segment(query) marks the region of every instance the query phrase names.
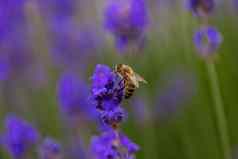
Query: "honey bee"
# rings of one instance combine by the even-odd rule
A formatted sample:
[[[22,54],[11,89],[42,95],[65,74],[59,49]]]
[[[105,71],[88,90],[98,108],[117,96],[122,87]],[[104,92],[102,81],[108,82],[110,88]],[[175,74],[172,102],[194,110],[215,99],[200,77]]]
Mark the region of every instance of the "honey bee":
[[[135,90],[135,89],[139,88],[139,82],[147,83],[147,81],[133,70],[130,66],[123,64],[119,64],[115,66],[115,70],[114,70],[122,79],[124,83],[125,89],[124,87],[125,93],[125,99],[129,99],[133,94]]]

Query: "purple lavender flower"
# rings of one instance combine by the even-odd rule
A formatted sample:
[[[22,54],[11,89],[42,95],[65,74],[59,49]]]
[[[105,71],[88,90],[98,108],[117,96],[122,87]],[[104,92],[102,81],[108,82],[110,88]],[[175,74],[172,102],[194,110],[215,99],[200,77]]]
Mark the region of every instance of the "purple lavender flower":
[[[201,56],[206,57],[213,55],[217,50],[222,42],[222,36],[216,28],[209,26],[207,27],[203,27],[198,30],[195,34],[193,39],[197,50],[198,50],[198,52]]]
[[[88,157],[88,151],[85,149],[84,144],[83,144],[81,139],[77,138],[73,138],[73,140],[70,144],[67,149],[67,157],[71,159],[87,159]]]
[[[117,47],[120,51],[124,51],[128,45],[128,44],[133,43],[137,44],[140,48],[142,46],[145,38],[145,33],[146,27],[148,23],[148,15],[144,0],[124,0],[116,1],[110,0],[105,10],[105,27],[114,35]]]
[[[0,4],[0,15],[1,19],[0,28],[3,29],[1,24],[12,24],[12,22],[16,23],[16,22],[20,23],[18,22],[22,23],[22,21],[24,18],[24,8],[26,1],[27,0],[10,0],[6,1],[1,1]]]
[[[188,7],[192,12],[194,15],[199,16],[206,16],[210,14],[214,9],[215,2],[214,1],[214,0],[188,0]]]
[[[1,34],[0,41],[0,48],[1,52],[0,57],[0,80],[22,81],[28,84],[28,82],[39,88],[40,84],[35,81],[33,77],[38,76],[38,71],[36,67],[38,67],[39,61],[37,61],[32,52],[32,30],[31,26],[27,21],[25,14],[25,6],[28,1],[24,0],[8,0],[0,2],[0,19],[1,17],[0,26],[0,30]]]
[[[8,11],[10,12],[6,12],[9,14],[14,15],[12,14],[17,15],[18,12],[19,14],[19,10],[21,12],[25,4],[26,0],[9,0],[7,1],[2,1],[0,2],[0,6],[1,8],[2,6],[1,11],[5,12]],[[12,9],[12,12],[9,11]]]
[[[105,65],[98,64],[95,69],[94,73],[92,77],[92,91],[93,95],[97,96],[98,95],[102,94],[107,91],[107,90],[106,85],[108,85],[107,87],[108,87],[112,88],[113,86],[113,81],[114,75],[110,67],[109,67]]]
[[[17,77],[24,77],[29,68],[32,68],[33,60],[32,61],[33,57],[31,50],[30,41],[30,28],[20,17],[15,20],[13,20],[11,16],[10,16],[6,23],[3,26],[3,28],[7,28],[7,30],[1,30],[1,26],[0,28],[1,34],[2,32],[0,39],[0,48],[2,52],[0,56],[1,73],[0,74],[5,76],[4,79],[14,79]],[[10,6],[9,10],[12,11]],[[6,16],[8,15],[4,15],[4,17]],[[18,18],[18,15],[14,15],[17,16]],[[10,1],[9,4],[11,4]],[[16,4],[18,4],[17,1]],[[16,7],[18,10],[17,6]],[[14,8],[13,11],[14,13]]]
[[[48,18],[48,20],[58,19],[67,18],[71,17],[75,15],[76,7],[76,1],[62,0],[49,0],[51,1],[45,0],[38,0],[37,3],[39,7],[40,11],[44,18]]]
[[[24,157],[24,154],[37,142],[39,135],[36,129],[35,129],[27,122],[22,119],[11,115],[7,117],[5,121],[5,133],[3,136],[3,144],[6,149],[11,155],[12,157],[16,159]]]
[[[31,70],[34,70],[33,72],[37,72],[35,69],[35,65],[36,61],[33,56],[32,51],[32,39],[31,34],[32,36],[32,31],[31,24],[30,26],[25,15],[25,6],[28,1],[24,0],[8,0],[0,2],[0,19],[1,17],[0,26],[0,30],[1,34],[0,41],[0,48],[1,52],[0,57],[0,80],[8,80],[21,81],[18,79],[28,80],[33,83],[32,76],[33,76]]]
[[[1,1],[0,4],[0,20],[1,18],[0,25],[0,31],[1,33],[0,42],[6,44],[5,40],[9,37],[9,33],[10,35],[10,36],[15,34],[16,31],[26,32],[26,18],[24,12],[24,7],[26,3],[26,0],[9,0],[7,1]],[[14,42],[16,38],[17,39],[21,38],[21,40],[24,39],[24,38],[18,35],[16,35],[14,40],[13,40]]]
[[[105,105],[105,106],[106,110],[101,112],[101,117],[104,123],[110,125],[114,126],[113,125],[117,126],[114,124],[120,123],[123,119],[125,115],[124,115],[125,113],[123,109],[119,106],[118,105],[114,105],[114,103],[109,103],[111,104],[104,102],[106,103]],[[106,104],[110,104],[109,105],[106,105]]]
[[[115,126],[120,122],[121,122],[124,116],[124,110],[121,108],[120,103],[122,102],[123,96],[123,90],[124,88],[122,80],[107,66],[105,65],[98,64],[95,69],[94,73],[92,77],[92,98],[95,105],[98,111],[100,112],[101,118],[104,122],[104,123],[108,125]]]
[[[100,136],[93,137],[91,141],[91,155],[96,159],[116,159],[120,158],[127,159],[134,159],[134,153],[139,150],[139,147],[128,139],[127,137],[118,131],[118,125],[123,119],[125,115],[124,111],[120,105],[122,101],[124,95],[123,90],[124,92],[124,83],[122,79],[113,71],[108,66],[104,65],[98,64],[95,69],[94,73],[92,77],[92,99],[97,109],[104,124],[108,126],[105,130],[103,134]]]
[[[97,53],[100,49],[103,40],[104,39],[99,37],[99,32],[100,32],[96,26],[89,24],[82,25],[82,23],[79,27],[73,20],[74,19],[70,19],[68,20],[63,22],[60,20],[53,21],[52,24],[49,29],[50,30],[51,40],[51,52],[52,58],[55,64],[69,68],[80,68],[87,64],[89,58],[90,59],[91,59],[97,55]]]
[[[93,106],[92,108],[88,99],[90,92],[85,82],[78,77],[78,75],[73,72],[66,72],[61,75],[61,76],[58,82],[57,91],[57,96],[59,104],[63,113],[64,113],[69,117],[85,116],[84,117],[88,116],[92,117],[93,115]],[[84,115],[87,114],[86,116]]]
[[[63,155],[62,157],[62,149],[60,144],[53,139],[49,138],[46,138],[43,142],[40,148],[40,159],[62,159]]]
[[[3,80],[18,79],[25,79],[27,74],[30,69],[34,68],[33,63],[33,59],[32,55],[29,51],[29,48],[27,48],[24,46],[20,44],[18,46],[15,42],[15,45],[8,44],[10,45],[8,46],[7,42],[5,43],[6,47],[4,48],[6,52],[1,55],[0,56],[0,73],[2,76],[1,80],[2,78]]]
[[[165,88],[160,91],[158,96],[157,107],[156,116],[157,116],[161,119],[166,119],[177,112],[177,111],[181,109],[183,105],[191,99],[195,93],[195,82],[192,76],[188,74],[179,72],[172,76],[173,77],[168,80],[165,81],[170,81],[166,84]]]
[[[235,10],[237,11],[238,5],[238,0],[233,0],[232,2],[232,6],[233,5]]]
[[[140,124],[142,124],[142,125],[147,123],[148,122],[149,122],[152,117],[150,110],[148,108],[148,104],[147,100],[144,99],[146,98],[141,97],[137,97],[133,99],[136,99],[131,102],[132,108],[132,113],[134,116],[134,120]]]
[[[91,141],[91,155],[97,159],[115,159],[119,158],[128,159],[132,159],[134,158],[134,154],[139,150],[139,146],[134,143],[131,141],[123,134],[122,133],[118,134],[116,132],[110,131],[106,131],[108,132],[104,132],[101,136],[94,136]]]
[[[55,64],[60,67],[67,68],[79,69],[83,67],[87,64],[89,59],[93,59],[93,58],[100,49],[103,40],[102,36],[99,36],[100,31],[94,23],[92,24],[85,23],[78,25],[74,18],[75,14],[78,14],[77,8],[78,4],[83,6],[85,2],[78,1],[58,0],[60,1],[54,0],[49,1],[45,0],[40,0],[38,1],[40,8],[40,10],[45,19],[49,37],[50,37],[50,54],[54,63]]]

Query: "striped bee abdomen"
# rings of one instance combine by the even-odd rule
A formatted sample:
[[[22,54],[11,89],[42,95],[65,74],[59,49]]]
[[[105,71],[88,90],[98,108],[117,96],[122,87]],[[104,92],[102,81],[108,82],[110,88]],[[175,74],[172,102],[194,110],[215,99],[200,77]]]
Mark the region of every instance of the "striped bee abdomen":
[[[125,89],[125,99],[129,99],[133,94],[136,88],[136,86],[132,83],[127,83]]]

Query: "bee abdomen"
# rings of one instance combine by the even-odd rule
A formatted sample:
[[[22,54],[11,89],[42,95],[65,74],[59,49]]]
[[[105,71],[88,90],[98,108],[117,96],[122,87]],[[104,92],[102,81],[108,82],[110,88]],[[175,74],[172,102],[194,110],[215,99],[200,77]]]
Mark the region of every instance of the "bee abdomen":
[[[128,86],[125,90],[125,99],[129,99],[133,94],[136,88],[134,85],[128,85]]]

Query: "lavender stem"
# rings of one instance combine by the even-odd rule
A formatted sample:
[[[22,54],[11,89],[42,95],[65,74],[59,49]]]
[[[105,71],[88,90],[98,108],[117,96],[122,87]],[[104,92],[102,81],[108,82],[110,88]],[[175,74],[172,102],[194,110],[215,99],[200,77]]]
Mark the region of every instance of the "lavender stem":
[[[214,63],[207,63],[206,66],[207,66],[208,76],[212,93],[214,105],[214,108],[218,131],[220,136],[221,147],[223,151],[224,159],[230,159],[232,158],[231,155],[230,143],[227,124],[225,113],[224,110],[224,106],[221,93],[220,90],[218,77]]]

